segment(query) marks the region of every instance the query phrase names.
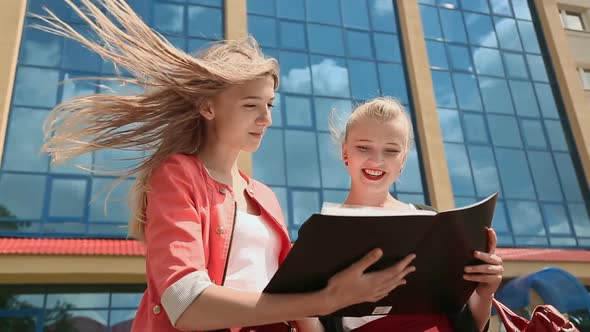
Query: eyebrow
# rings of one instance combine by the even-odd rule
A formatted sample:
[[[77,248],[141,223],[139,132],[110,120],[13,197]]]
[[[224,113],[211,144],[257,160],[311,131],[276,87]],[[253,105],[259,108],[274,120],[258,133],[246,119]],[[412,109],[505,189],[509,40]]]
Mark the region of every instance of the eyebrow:
[[[357,142],[366,142],[371,143],[374,141],[367,139],[358,139]],[[396,142],[387,142],[386,144],[400,146],[402,145]]]
[[[264,99],[258,96],[248,96],[241,99],[245,100],[248,99],[254,99],[260,100]],[[274,100],[275,99],[274,95],[271,99],[270,97],[270,100]]]

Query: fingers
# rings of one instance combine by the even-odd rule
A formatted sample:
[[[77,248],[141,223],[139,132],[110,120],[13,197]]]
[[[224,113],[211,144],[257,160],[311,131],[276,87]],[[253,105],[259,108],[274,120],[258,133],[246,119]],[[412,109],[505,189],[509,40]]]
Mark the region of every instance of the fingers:
[[[494,274],[465,274],[464,276],[463,274],[463,279],[470,281],[479,282],[477,283],[494,284],[498,285],[501,283],[502,279],[502,275]]]
[[[486,263],[494,265],[502,265],[503,261],[501,257],[495,254],[491,253],[486,253],[479,251],[475,251],[474,253],[474,257]]]
[[[381,271],[380,272],[380,273],[390,275],[393,273],[398,274],[402,273],[416,257],[416,255],[414,254],[410,254],[403,258],[403,259],[392,266],[388,268]]]
[[[495,232],[492,228],[488,228],[487,230],[488,238],[488,248],[487,252],[491,254],[494,254],[497,246],[497,237]]]
[[[363,272],[368,268],[375,263],[382,257],[383,253],[381,249],[377,248],[372,250],[368,253],[362,258],[350,266],[351,269],[355,269],[361,272],[362,273]]]
[[[498,275],[502,275],[504,271],[504,269],[502,265],[497,265],[483,264],[481,265],[469,266],[465,267],[465,272],[466,272],[470,274],[477,274]]]

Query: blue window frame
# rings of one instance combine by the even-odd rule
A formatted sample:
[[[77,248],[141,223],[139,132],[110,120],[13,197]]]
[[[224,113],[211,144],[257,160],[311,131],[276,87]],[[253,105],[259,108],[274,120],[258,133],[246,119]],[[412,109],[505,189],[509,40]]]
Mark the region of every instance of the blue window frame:
[[[419,0],[446,155],[456,205],[468,204],[498,191],[500,195],[493,225],[499,235],[500,246],[588,247],[590,228],[587,208],[590,204],[585,181],[577,173],[575,149],[572,147],[567,119],[560,110],[562,103],[559,98],[546,51],[540,43],[535,27],[538,23],[526,0],[464,0],[459,3]]]

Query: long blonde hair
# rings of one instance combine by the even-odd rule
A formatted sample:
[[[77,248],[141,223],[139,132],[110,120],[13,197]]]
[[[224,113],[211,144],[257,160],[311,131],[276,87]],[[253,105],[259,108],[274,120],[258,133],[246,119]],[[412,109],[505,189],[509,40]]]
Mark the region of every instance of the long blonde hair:
[[[33,27],[74,40],[116,64],[128,70],[134,78],[108,78],[127,83],[140,84],[146,88],[144,93],[129,96],[106,94],[97,94],[73,98],[58,105],[50,113],[45,124],[46,142],[42,150],[50,153],[52,162],[59,163],[100,149],[116,149],[148,151],[149,155],[129,169],[120,172],[116,184],[134,175],[138,175],[130,192],[131,216],[129,222],[128,235],[143,240],[148,186],[150,174],[163,160],[176,153],[193,154],[198,152],[204,137],[204,124],[199,111],[209,99],[230,87],[255,79],[270,76],[278,87],[279,67],[275,59],[265,57],[254,39],[250,37],[239,40],[217,42],[195,56],[187,54],[171,45],[166,39],[146,25],[124,0],[101,0],[109,16],[90,0],[79,0],[83,6],[79,7],[70,0],[64,1],[86,22],[97,36],[96,41],[86,38],[46,8],[47,16],[35,16],[45,23]]]

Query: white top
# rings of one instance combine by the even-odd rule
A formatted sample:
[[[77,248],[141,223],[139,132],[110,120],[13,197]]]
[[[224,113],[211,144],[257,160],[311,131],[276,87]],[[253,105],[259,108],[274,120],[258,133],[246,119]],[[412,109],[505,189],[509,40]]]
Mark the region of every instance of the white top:
[[[280,252],[280,242],[279,235],[266,223],[258,216],[238,210],[234,227],[233,236],[224,286],[245,291],[261,292],[268,283],[278,268],[278,260]],[[173,326],[176,326],[177,320],[193,301],[207,288],[213,284],[206,271],[195,271],[185,276],[170,286],[164,293],[161,301]]]
[[[261,292],[266,286],[278,268],[278,259],[280,252],[280,242],[279,235],[266,223],[258,216],[249,214],[245,212],[238,210],[235,223],[233,236],[224,286],[235,289],[246,291]]]

